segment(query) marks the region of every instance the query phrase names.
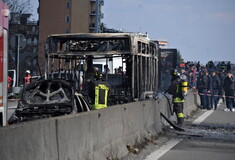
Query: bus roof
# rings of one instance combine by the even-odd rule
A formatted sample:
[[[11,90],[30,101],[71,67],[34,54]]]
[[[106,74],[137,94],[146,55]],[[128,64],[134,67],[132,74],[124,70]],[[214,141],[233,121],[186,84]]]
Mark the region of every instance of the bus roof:
[[[60,34],[52,34],[48,36],[48,38],[52,37],[57,38],[86,38],[113,38],[111,37],[116,38],[120,38],[134,36],[142,38],[144,38],[148,39],[147,35],[145,34],[137,33],[133,33],[129,32],[127,33],[76,33]]]

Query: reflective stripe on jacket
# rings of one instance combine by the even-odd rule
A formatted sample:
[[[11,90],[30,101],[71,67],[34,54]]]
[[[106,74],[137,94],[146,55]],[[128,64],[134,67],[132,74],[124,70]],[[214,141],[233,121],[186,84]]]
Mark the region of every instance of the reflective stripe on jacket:
[[[184,118],[184,114],[182,113],[178,113],[177,116],[179,118]]]
[[[173,96],[173,103],[183,103],[184,101],[184,99],[179,97],[178,96]],[[176,95],[178,95],[180,92],[180,86],[178,85],[176,85]]]
[[[176,97],[173,99],[173,103],[183,103],[184,101],[185,100],[178,97]]]
[[[95,99],[94,103],[95,102],[92,106],[93,109],[98,109],[105,108],[107,107],[108,95],[109,87],[108,87],[104,84],[97,84],[99,85],[95,86]]]

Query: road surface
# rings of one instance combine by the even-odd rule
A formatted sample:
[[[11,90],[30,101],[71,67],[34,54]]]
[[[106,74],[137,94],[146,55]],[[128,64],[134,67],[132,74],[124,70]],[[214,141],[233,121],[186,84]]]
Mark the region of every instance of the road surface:
[[[177,131],[172,128],[167,127],[163,135],[153,141],[149,141],[147,145],[143,147],[139,148],[137,154],[131,153],[126,157],[122,160],[235,160],[235,112],[224,112],[225,103],[221,103],[219,107],[216,111],[212,110],[206,111],[202,111],[199,109],[198,111],[192,118],[186,119],[186,123],[184,127],[185,131]]]

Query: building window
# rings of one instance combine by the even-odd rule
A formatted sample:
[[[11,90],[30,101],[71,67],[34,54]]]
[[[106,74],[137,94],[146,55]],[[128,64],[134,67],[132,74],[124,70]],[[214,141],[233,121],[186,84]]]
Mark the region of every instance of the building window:
[[[70,1],[67,1],[66,4],[66,8],[69,9],[70,9]]]
[[[65,23],[70,23],[70,16],[67,15],[65,21],[67,22]]]
[[[68,33],[70,33],[70,31],[71,30],[67,29],[65,31],[66,35]]]

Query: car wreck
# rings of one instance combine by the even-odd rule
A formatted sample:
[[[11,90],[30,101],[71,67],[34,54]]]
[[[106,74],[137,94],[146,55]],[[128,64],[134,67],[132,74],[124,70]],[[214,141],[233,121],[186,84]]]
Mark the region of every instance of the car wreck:
[[[89,105],[85,99],[82,95],[75,91],[74,86],[74,82],[60,79],[56,79],[52,80],[41,80],[33,82],[29,84],[23,89],[20,100],[18,104],[17,108],[14,113],[9,120],[9,124],[38,119],[58,116],[76,113],[87,111],[91,110],[90,109]]]

